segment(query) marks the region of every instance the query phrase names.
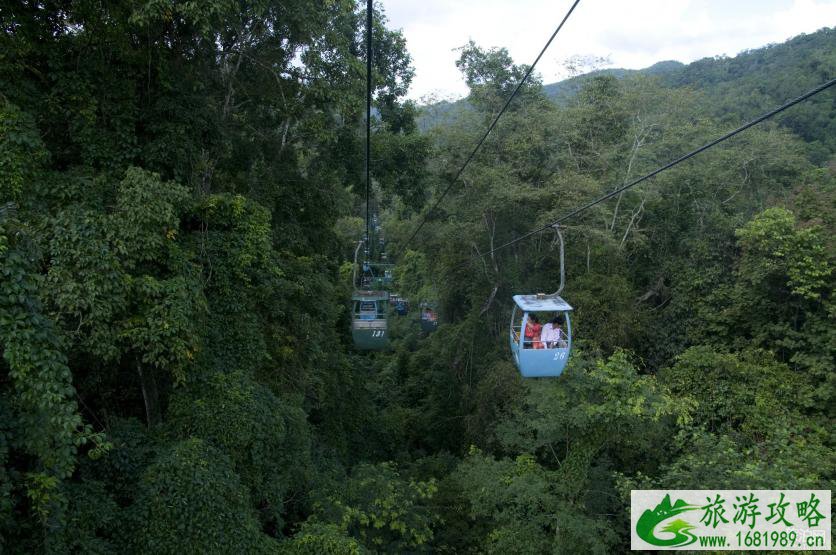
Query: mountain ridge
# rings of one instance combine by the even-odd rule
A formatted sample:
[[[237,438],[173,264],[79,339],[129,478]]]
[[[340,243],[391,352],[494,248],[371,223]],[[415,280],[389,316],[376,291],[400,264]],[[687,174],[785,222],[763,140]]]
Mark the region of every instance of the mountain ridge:
[[[543,85],[544,94],[559,105],[567,104],[589,80],[606,75],[612,76],[619,80],[642,76],[657,77],[663,86],[674,88],[689,87],[702,91],[710,98],[714,116],[719,116],[732,111],[741,113],[744,117],[751,118],[796,96],[836,75],[836,27],[824,27],[814,33],[800,34],[781,43],[772,43],[758,48],[745,50],[732,57],[724,56],[708,57],[686,64],[673,60],[662,60],[642,69],[604,68],[556,82]],[[836,111],[820,109],[824,103],[835,102],[831,96],[823,95],[781,117],[780,121],[818,149],[815,159],[820,163],[836,150]],[[425,132],[437,125],[452,123],[457,119],[459,111],[468,109],[467,98],[452,102],[446,101],[422,107],[418,122],[419,128]]]

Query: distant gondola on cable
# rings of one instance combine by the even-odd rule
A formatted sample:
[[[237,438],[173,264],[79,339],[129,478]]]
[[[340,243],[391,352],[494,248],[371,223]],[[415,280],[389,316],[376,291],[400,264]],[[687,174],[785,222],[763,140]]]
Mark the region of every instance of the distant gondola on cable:
[[[387,309],[390,295],[385,291],[369,291],[357,290],[352,296],[353,307],[352,324],[352,338],[356,348],[362,350],[382,350],[388,348],[389,342],[387,316]]]
[[[524,378],[543,377],[556,377],[561,375],[570,357],[572,342],[572,334],[570,314],[573,309],[560,295],[564,286],[564,251],[563,238],[559,229],[555,227],[560,247],[560,287],[556,293],[549,295],[542,293],[531,295],[513,295],[515,306],[511,314],[510,332],[510,346],[513,359],[521,374]]]
[[[374,269],[375,265],[365,260],[359,265],[358,258],[361,248],[369,242],[365,239],[358,242],[354,257],[354,269],[355,273],[352,279],[355,287],[359,286],[352,295],[352,320],[351,327],[354,346],[359,350],[385,350],[389,345],[388,320],[388,311],[390,299],[389,292],[375,287],[380,284],[375,275]],[[361,271],[359,278],[356,274],[358,267]],[[368,259],[368,250],[364,256]]]
[[[391,264],[387,264],[384,251],[385,243],[377,214],[373,214],[370,207],[371,193],[371,158],[370,154],[371,136],[372,64],[372,44],[373,8],[372,1],[368,0],[366,14],[366,115],[365,119],[366,135],[365,162],[365,218],[366,228],[363,240],[359,241],[354,256],[354,274],[352,281],[354,287],[360,287],[352,294],[352,338],[355,347],[360,350],[383,350],[389,346],[388,320],[389,294],[384,288],[392,282]],[[373,262],[372,249],[376,243],[378,247],[377,256],[380,262]],[[364,246],[364,255],[362,265],[358,265],[358,255]],[[356,273],[359,267],[362,271],[358,281]]]
[[[419,319],[421,330],[426,333],[430,333],[436,330],[438,326],[438,320],[437,313],[434,306],[430,303],[425,301],[420,303],[420,314]]]
[[[364,266],[364,277],[368,275],[368,286],[378,289],[384,289],[392,285],[394,280],[393,271],[394,264],[380,263],[369,263]]]
[[[409,311],[409,303],[408,299],[402,297],[397,293],[392,293],[390,296],[390,305],[398,316],[406,316]]]

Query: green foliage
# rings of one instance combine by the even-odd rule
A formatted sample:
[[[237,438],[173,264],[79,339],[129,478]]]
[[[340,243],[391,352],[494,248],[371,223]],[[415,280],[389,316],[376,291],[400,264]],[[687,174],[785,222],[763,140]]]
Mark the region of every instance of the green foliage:
[[[129,167],[117,189],[116,207],[113,214],[117,248],[122,256],[127,269],[132,270],[143,265],[158,262],[163,257],[172,255],[170,244],[176,236],[179,225],[180,215],[184,210],[188,194],[186,187],[174,183],[161,181],[158,175],[133,167]]]
[[[824,244],[820,235],[821,229],[816,227],[796,229],[795,219],[790,211],[782,208],[769,208],[735,233],[743,252],[739,269],[741,277],[747,281],[747,289],[760,294],[773,293],[764,289],[776,285],[775,280],[787,279],[785,286],[789,289],[789,293],[811,301],[821,300],[832,272],[828,259],[824,255]]]
[[[642,441],[640,430],[644,431],[670,417],[682,423],[690,418],[690,404],[671,395],[653,376],[641,375],[625,352],[618,352],[606,361],[586,361],[580,352],[561,379],[555,383],[532,383],[523,404],[498,432],[498,437],[504,446],[517,450],[522,449],[528,452],[538,452],[551,445],[558,446],[574,439],[581,441],[581,452],[586,453],[587,447],[596,450],[606,445],[618,445],[623,442]],[[583,476],[574,476],[576,481]]]
[[[463,48],[456,65],[464,75],[466,83],[470,89],[470,100],[479,110],[490,113],[498,111],[512,92],[524,75],[528,67],[514,64],[506,48],[494,48],[487,50],[480,48],[472,39]],[[518,94],[523,102],[538,93],[541,87],[541,82],[535,77],[530,77],[524,86]]]
[[[173,431],[180,438],[196,437],[206,441],[222,451],[230,460],[243,485],[250,489],[253,506],[259,507],[264,520],[274,522],[280,530],[284,500],[289,493],[300,486],[309,462],[309,432],[304,414],[299,407],[287,402],[282,402],[265,387],[252,381],[245,373],[214,374],[203,383],[198,383],[176,393],[170,401],[168,420]]]
[[[130,513],[127,529],[132,531],[124,540],[129,551],[173,554],[185,552],[230,552],[267,553],[276,550],[276,545],[261,530],[246,488],[235,473],[228,457],[202,440],[188,439],[174,444],[162,452],[144,472],[134,505],[128,509]]]
[[[137,487],[147,466],[152,462],[158,452],[164,448],[154,434],[150,433],[143,422],[136,418],[124,419],[113,419],[109,420],[107,430],[108,438],[113,448],[100,459],[81,466],[81,472],[94,474],[107,484],[108,490],[121,507],[130,504],[136,495]]]
[[[572,290],[577,292],[572,296],[572,304],[578,307],[572,327],[584,331],[583,336],[594,341],[598,345],[609,351],[613,350],[623,345],[638,345],[644,337],[644,326],[648,325],[648,319],[641,306],[636,307],[634,286],[625,275],[602,275],[595,273],[577,276],[572,285]]]
[[[407,210],[418,211],[426,199],[425,167],[430,153],[430,141],[428,137],[416,134],[414,128],[398,131],[398,127],[403,125],[402,121],[413,121],[415,109],[408,106],[408,111],[406,115],[384,113],[384,117],[395,119],[395,121],[384,121],[385,125],[379,132],[375,133],[372,148],[372,157],[382,162],[375,164],[374,177],[375,181],[379,182],[382,190],[391,198],[400,200]]]
[[[572,152],[581,168],[594,171],[603,169],[602,158],[609,163],[601,153],[616,145],[622,145],[630,128],[630,113],[623,100],[623,93],[616,78],[608,76],[592,78],[580,91],[576,118],[576,126],[570,136]]]
[[[430,266],[424,253],[416,251],[409,250],[404,253],[395,270],[395,279],[404,296],[411,299],[432,302],[437,302],[437,294],[433,290],[433,283]]]
[[[392,351],[362,354],[351,349],[348,304],[352,260],[363,229],[364,15],[360,2],[325,0],[78,2],[6,2],[0,12],[0,393],[0,550],[16,552],[360,553],[377,552],[609,553],[627,550],[631,487],[830,488],[833,480],[834,278],[834,110],[824,94],[564,223],[567,284],[563,294],[572,305],[575,352],[563,378],[522,381],[506,351],[512,294],[557,290],[561,257],[552,231],[474,259],[677,157],[833,74],[832,28],[733,58],[658,64],[645,72],[599,71],[564,83],[557,103],[534,74],[455,186],[404,252],[404,242],[526,71],[503,49],[464,45],[457,65],[471,91],[466,102],[421,108],[403,99],[414,73],[404,38],[376,11],[373,36],[372,204],[385,230],[386,252],[396,259],[396,289],[416,307],[432,301],[444,322],[432,335],[421,332],[413,314],[389,319]],[[424,134],[415,120],[420,114],[442,114]]]
[[[99,453],[107,448],[102,435],[94,433],[89,425],[83,423],[76,404],[71,372],[53,323],[43,314],[37,294],[37,276],[33,275],[30,261],[19,243],[27,238],[20,229],[14,234],[19,239],[12,244],[9,230],[15,229],[13,220],[0,227],[0,234],[6,238],[7,249],[0,258],[0,322],[3,354],[14,389],[15,410],[19,418],[20,444],[26,453],[38,459],[38,467],[27,473],[27,493],[38,516],[45,519],[65,501],[59,489],[59,480],[71,475],[75,465],[75,455],[78,447],[90,443],[95,444],[94,452]]]
[[[833,270],[833,252],[828,250],[823,228],[821,224],[805,225],[797,222],[795,216],[786,209],[776,207],[759,214],[735,233],[741,252],[734,285],[725,291],[729,304],[721,313],[719,332],[726,343],[740,349],[750,344],[770,351],[793,368],[807,372],[807,382],[812,385],[811,402],[828,404],[834,390],[832,381],[834,349],[833,327],[826,324],[833,312],[832,290],[836,282]]]
[[[305,523],[293,538],[281,544],[280,553],[290,555],[359,555],[365,551],[357,540],[349,535],[343,528],[336,524],[314,523]]]
[[[43,292],[68,337],[84,352],[108,362],[129,359],[166,372],[178,383],[186,379],[187,368],[201,347],[201,317],[205,312],[205,300],[196,274],[198,270],[186,261],[176,239],[181,213],[188,195],[183,187],[161,181],[157,175],[131,167],[117,186],[113,213],[105,213],[75,204],[61,210],[46,222],[49,238],[44,248],[50,262]]]
[[[202,312],[203,300],[199,289],[196,284],[182,277],[160,280],[147,276],[132,283],[138,299],[135,315],[128,319],[121,335],[130,349],[141,354],[141,361],[154,367],[169,370],[177,384],[186,381],[185,368],[190,364],[199,348],[200,337],[195,325]]]
[[[47,153],[37,131],[33,118],[24,112],[0,95],[0,202],[19,200],[25,186],[35,177],[40,165],[46,161]]]
[[[807,422],[775,417],[768,435],[753,443],[741,443],[737,436],[711,434],[700,430],[688,431],[676,437],[676,450],[680,455],[660,472],[654,486],[645,485],[641,487],[676,488],[683,484],[700,489],[716,488],[725,489],[741,487],[755,489],[813,489],[829,486],[834,469],[826,430]],[[626,499],[629,494],[628,487],[622,492]]]
[[[69,501],[61,533],[49,539],[48,551],[56,552],[103,554],[113,553],[117,543],[114,532],[119,526],[119,520],[122,515],[121,509],[109,494],[105,483],[91,478],[82,482],[67,484],[65,495]]]
[[[14,524],[13,513],[14,503],[12,478],[13,472],[9,471],[8,467],[12,436],[12,432],[15,427],[12,413],[6,402],[7,395],[4,391],[0,398],[0,547],[7,544],[10,530]]]
[[[473,448],[456,473],[456,479],[468,500],[470,519],[489,523],[485,536],[477,539],[474,551],[493,553],[538,553],[551,551],[566,552],[609,553],[614,547],[616,539],[607,521],[584,514],[583,507],[568,501],[561,494],[561,484],[565,477],[558,472],[544,469],[531,454],[522,454],[513,459],[495,460]]]
[[[370,550],[388,552],[427,550],[433,537],[432,527],[437,517],[431,511],[429,505],[438,488],[434,480],[424,481],[408,480],[402,477],[394,465],[386,463],[376,465],[362,464],[355,467],[350,477],[341,485],[335,484],[320,494],[316,519],[339,526],[341,530],[360,540],[362,544]]]
[[[69,550],[109,550],[108,520],[90,520],[87,505],[117,503],[178,529],[188,520],[168,517],[147,491],[161,484],[153,473],[176,464],[176,456],[204,458],[181,446],[172,455],[164,440],[200,437],[230,458],[220,466],[228,491],[244,488],[239,514],[261,516],[251,525],[275,537],[305,520],[308,461],[314,422],[317,445],[338,446],[339,456],[363,442],[360,423],[374,420],[362,404],[364,382],[351,374],[344,348],[345,288],[337,279],[339,242],[331,223],[349,213],[361,169],[359,161],[363,62],[357,58],[363,12],[355,2],[269,2],[196,4],[157,1],[134,4],[14,5],[2,10],[4,56],[0,60],[0,272],[0,320],[3,384],[1,527],[14,530],[19,544]],[[402,194],[416,209],[424,197],[422,173],[430,142],[416,133],[414,106],[402,100],[413,74],[403,37],[376,14],[374,67],[381,140],[375,139],[382,186],[391,201]],[[120,527],[118,541],[137,547],[156,537],[163,550],[173,550],[169,529]],[[68,519],[77,519],[82,530],[77,542],[65,534]],[[115,452],[91,430],[93,424],[112,433]],[[200,505],[199,492],[183,485],[182,495]]]
[[[717,433],[739,433],[750,438],[766,435],[777,421],[799,416],[799,411],[809,403],[809,390],[799,376],[793,373],[786,365],[776,362],[769,353],[754,351],[739,353],[718,353],[713,346],[693,346],[677,357],[673,367],[661,371],[658,378],[681,398],[692,398],[695,402],[693,418],[709,431]]]
[[[749,119],[827,80],[836,68],[836,57],[829,46],[836,36],[836,29],[825,27],[815,33],[800,35],[782,44],[773,44],[760,48],[746,51],[733,58],[723,56],[703,59],[683,67],[664,79],[677,86],[691,86],[706,89],[713,98],[713,110],[719,117],[736,114]],[[831,158],[836,145],[833,141],[834,118],[826,97],[818,97],[781,116],[780,121],[809,144],[810,157],[818,164]]]
[[[51,223],[50,239],[46,247],[50,263],[45,282],[44,293],[54,311],[55,316],[65,329],[74,331],[71,336],[85,350],[105,360],[117,359],[121,350],[118,327],[114,325],[120,318],[127,302],[129,279],[116,246],[108,235],[110,228],[108,218],[76,205],[67,208],[58,213]]]
[[[265,208],[241,196],[213,195],[203,200],[195,209],[199,222],[199,230],[190,237],[191,249],[199,253],[203,268],[203,284],[214,320],[223,324],[209,327],[207,344],[211,361],[217,361],[218,369],[241,368],[259,369],[268,361],[270,356],[265,337],[270,331],[264,329],[264,313],[284,311],[284,306],[277,306],[276,299],[283,282],[279,280],[283,274],[271,243],[270,214]]]
[[[497,429],[499,452],[509,454],[513,458],[496,459],[473,447],[456,474],[462,494],[468,501],[471,520],[488,519],[489,524],[480,540],[485,550],[491,552],[539,552],[553,548],[559,551],[608,553],[618,540],[607,521],[594,515],[601,502],[609,510],[617,510],[610,500],[601,500],[599,491],[613,481],[608,466],[617,460],[619,468],[635,467],[637,463],[629,453],[652,445],[654,428],[664,429],[664,422],[672,418],[684,421],[688,418],[689,404],[673,397],[650,376],[639,376],[625,354],[618,353],[606,362],[586,363],[582,355],[576,356],[565,376],[555,383],[531,383],[522,402]]]

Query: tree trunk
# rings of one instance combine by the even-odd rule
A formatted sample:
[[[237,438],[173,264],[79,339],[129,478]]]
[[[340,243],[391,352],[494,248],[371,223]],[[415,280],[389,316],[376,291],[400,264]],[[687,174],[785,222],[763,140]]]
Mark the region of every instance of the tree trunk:
[[[137,359],[136,366],[140,381],[146,413],[147,423],[149,427],[159,424],[161,420],[159,409],[159,402],[158,391],[153,369],[143,370],[142,363]]]

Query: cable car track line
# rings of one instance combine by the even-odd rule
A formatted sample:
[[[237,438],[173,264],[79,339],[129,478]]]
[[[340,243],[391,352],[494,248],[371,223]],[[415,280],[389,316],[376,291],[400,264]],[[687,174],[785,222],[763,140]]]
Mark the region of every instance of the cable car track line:
[[[562,28],[580,1],[576,0],[574,2],[527,71],[488,128],[471,152],[448,186],[427,212],[417,227],[404,244],[401,255],[406,251],[411,242],[423,227],[433,213],[456,183],[494,128],[502,116],[506,111],[512,101],[531,74],[539,61]]]
[[[365,247],[368,253],[370,238],[370,139],[370,133],[371,127],[370,122],[372,90],[372,48],[373,0],[367,0],[366,27],[367,32],[366,45],[366,114],[365,168],[366,188],[366,230]]]
[[[590,208],[611,198],[715,146],[772,117],[822,92],[836,84],[836,77],[823,83],[801,95],[731,131],[676,159],[636,179],[631,182],[571,211],[555,221],[528,232],[514,239],[485,252],[472,257],[472,260],[480,259],[551,228],[581,213]]]

